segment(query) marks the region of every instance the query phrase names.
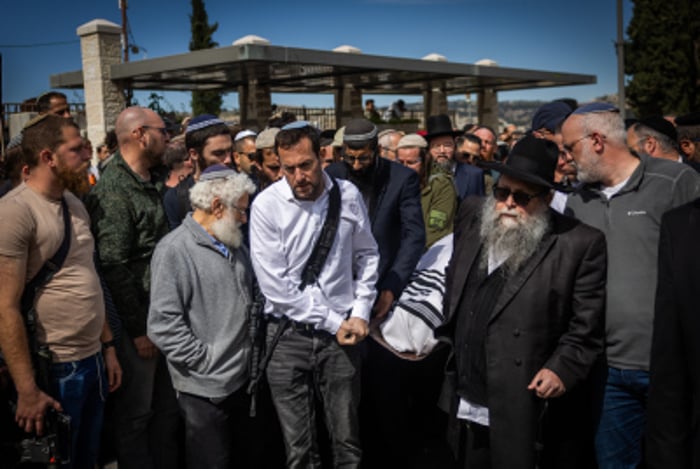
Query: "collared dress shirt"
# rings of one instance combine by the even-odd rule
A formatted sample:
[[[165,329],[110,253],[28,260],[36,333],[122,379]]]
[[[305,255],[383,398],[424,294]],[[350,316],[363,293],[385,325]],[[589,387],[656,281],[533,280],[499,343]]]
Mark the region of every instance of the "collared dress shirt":
[[[256,197],[252,206],[250,225],[250,239],[252,263],[260,288],[266,299],[265,313],[278,317],[285,316],[294,321],[311,324],[334,335],[348,315],[368,321],[375,298],[379,256],[362,196],[352,183],[337,179],[341,194],[341,213],[337,234],[327,258],[316,282],[300,290],[301,274],[319,236],[328,210],[330,189],[333,180],[323,172],[324,190],[315,201],[297,200],[285,178],[270,186]]]

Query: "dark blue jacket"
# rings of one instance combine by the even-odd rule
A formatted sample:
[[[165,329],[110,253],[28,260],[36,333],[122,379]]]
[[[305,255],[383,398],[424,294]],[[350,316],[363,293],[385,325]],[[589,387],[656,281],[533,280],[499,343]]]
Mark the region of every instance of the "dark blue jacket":
[[[469,196],[475,195],[480,196],[484,196],[484,178],[482,170],[472,165],[464,163],[457,163],[456,166],[454,176],[454,180],[458,198],[460,201]]]
[[[378,291],[391,290],[397,299],[401,294],[423,253],[426,241],[425,228],[421,208],[419,179],[417,173],[403,166],[376,156],[375,178],[376,202],[372,208],[368,207],[372,231],[379,248],[380,258],[377,287]],[[348,166],[342,162],[330,164],[326,171],[331,176],[342,179],[348,179]]]

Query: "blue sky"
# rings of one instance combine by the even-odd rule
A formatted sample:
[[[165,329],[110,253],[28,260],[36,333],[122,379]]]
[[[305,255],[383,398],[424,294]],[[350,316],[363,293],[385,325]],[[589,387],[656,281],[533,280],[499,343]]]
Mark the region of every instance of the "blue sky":
[[[348,43],[368,54],[418,58],[437,51],[453,62],[472,63],[488,57],[507,67],[590,74],[597,75],[598,84],[592,85],[499,93],[499,99],[554,99],[567,96],[583,102],[617,91],[615,42],[616,38],[616,2],[612,0],[590,0],[585,2],[561,0],[410,0],[240,1],[204,0],[210,21],[220,23],[214,38],[222,47],[249,33],[265,37],[274,45],[329,50]],[[24,0],[5,7],[0,35],[0,53],[3,59],[2,98],[3,102],[19,102],[48,90],[50,74],[81,69],[77,27],[98,17],[120,24],[121,18],[117,0]],[[145,51],[131,56],[131,61],[187,52],[190,35],[189,17],[191,5],[189,0],[129,0],[128,14],[133,41]],[[314,106],[333,106],[332,95],[273,95],[274,103]],[[189,107],[189,93],[168,93],[165,106],[181,111]],[[631,18],[631,0],[624,0],[624,27]],[[224,97],[225,108],[237,107],[236,93]],[[68,91],[69,101],[82,101],[82,92]],[[379,106],[389,104],[395,97],[375,97]],[[142,105],[146,103],[145,94],[136,96]],[[66,42],[52,47],[36,44]],[[407,97],[409,102],[420,97]]]

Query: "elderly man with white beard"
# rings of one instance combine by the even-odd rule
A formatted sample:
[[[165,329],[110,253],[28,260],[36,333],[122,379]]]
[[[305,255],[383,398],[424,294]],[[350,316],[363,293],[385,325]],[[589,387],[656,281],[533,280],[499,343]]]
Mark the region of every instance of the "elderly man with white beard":
[[[240,410],[247,410],[245,384],[248,378],[248,358],[250,351],[247,320],[247,309],[252,300],[253,274],[247,249],[242,243],[241,224],[245,222],[249,197],[256,189],[248,177],[222,165],[215,165],[206,169],[190,192],[190,200],[194,211],[185,218],[182,224],[158,243],[151,264],[151,300],[148,321],[148,336],[166,357],[174,386],[178,393],[178,402],[185,421],[187,467],[226,468],[234,466],[232,442],[237,431],[233,425],[241,425]]]
[[[454,252],[447,271],[445,302],[446,323],[436,330],[436,336],[452,347],[440,406],[449,413],[451,443],[463,467],[476,468],[587,467],[592,459],[592,422],[588,422],[586,377],[603,350],[603,315],[606,273],[606,245],[602,232],[550,210],[558,151],[555,143],[527,136],[515,145],[506,163],[486,162],[486,166],[499,172],[501,176],[486,199],[469,198],[462,203],[455,225]]]

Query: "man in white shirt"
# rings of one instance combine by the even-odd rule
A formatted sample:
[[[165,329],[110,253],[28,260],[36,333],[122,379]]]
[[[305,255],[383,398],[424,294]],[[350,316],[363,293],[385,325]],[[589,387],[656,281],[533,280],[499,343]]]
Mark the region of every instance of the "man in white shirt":
[[[280,324],[285,325],[271,355],[267,376],[284,437],[288,467],[320,467],[321,462],[315,435],[314,397],[317,393],[322,402],[331,439],[335,467],[359,467],[361,455],[357,414],[360,387],[359,350],[355,346],[368,334],[368,323],[375,297],[379,255],[361,195],[352,183],[340,180],[334,181],[321,170],[319,131],[304,122],[294,122],[282,128],[275,138],[275,149],[280,158],[284,179],[272,184],[253,202],[250,225],[252,263],[262,292],[266,298],[265,312],[268,318],[268,346],[272,343]],[[301,278],[328,213],[332,189],[336,184],[340,191],[340,216],[336,235],[317,278],[304,288]]]

